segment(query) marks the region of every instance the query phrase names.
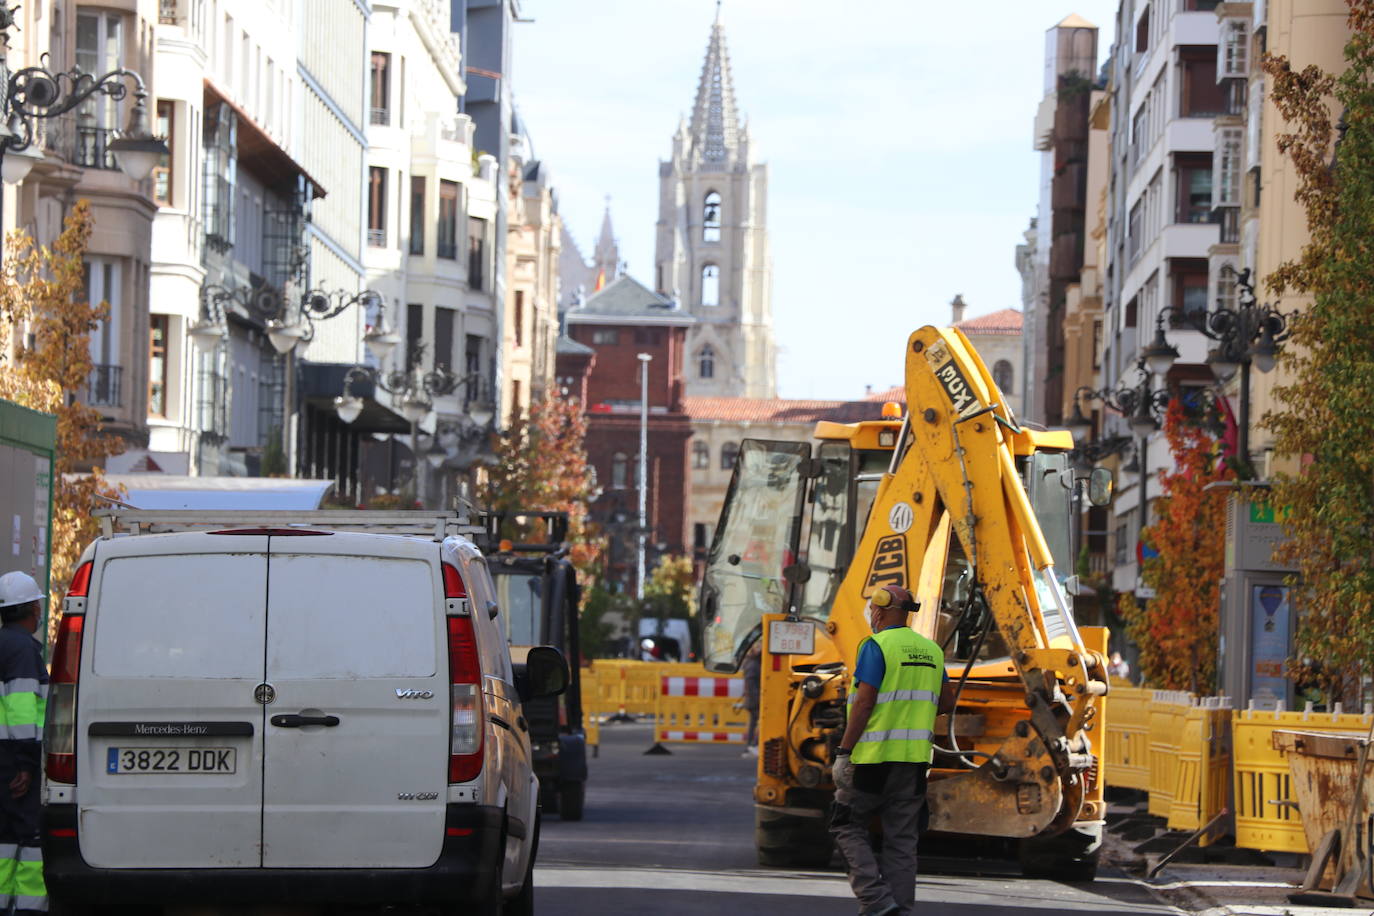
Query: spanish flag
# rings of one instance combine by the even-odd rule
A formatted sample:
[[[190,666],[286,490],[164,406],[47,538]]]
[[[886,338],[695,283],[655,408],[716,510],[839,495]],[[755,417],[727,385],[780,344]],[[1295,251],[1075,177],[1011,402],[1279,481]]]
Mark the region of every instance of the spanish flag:
[[[604,268],[599,271],[594,286],[594,292],[599,292],[605,285],[605,273]]]

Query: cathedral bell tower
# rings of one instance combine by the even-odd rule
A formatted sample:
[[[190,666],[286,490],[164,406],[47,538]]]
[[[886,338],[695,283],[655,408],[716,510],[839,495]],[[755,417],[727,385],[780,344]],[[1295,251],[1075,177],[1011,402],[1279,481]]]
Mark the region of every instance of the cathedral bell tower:
[[[767,166],[751,158],[748,127],[740,118],[735,99],[723,26],[718,12],[712,28],[690,121],[681,122],[673,138],[671,159],[660,162],[660,199],[656,244],[655,285],[658,292],[674,300],[698,320],[688,333],[684,379],[688,396],[776,397],[776,371],[771,309],[771,263],[767,230]]]

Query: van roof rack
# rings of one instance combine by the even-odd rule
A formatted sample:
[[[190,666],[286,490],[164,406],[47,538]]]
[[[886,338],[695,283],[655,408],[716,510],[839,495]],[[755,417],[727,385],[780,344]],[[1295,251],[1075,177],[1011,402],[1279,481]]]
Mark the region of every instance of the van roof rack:
[[[485,531],[481,525],[472,523],[467,513],[459,511],[417,510],[148,510],[108,508],[95,510],[92,514],[100,522],[102,537],[112,537],[116,532],[131,534],[176,532],[233,528],[302,528],[431,537],[438,542],[454,534],[476,539]]]

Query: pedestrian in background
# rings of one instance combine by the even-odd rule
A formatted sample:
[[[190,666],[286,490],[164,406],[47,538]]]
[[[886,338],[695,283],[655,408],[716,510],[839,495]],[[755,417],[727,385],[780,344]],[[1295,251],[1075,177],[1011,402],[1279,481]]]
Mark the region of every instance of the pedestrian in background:
[[[760,687],[762,644],[761,638],[749,648],[742,665],[743,695],[740,707],[748,713],[749,719],[745,739],[746,748],[742,756],[758,756],[757,737],[757,729],[760,701]]]
[[[850,883],[865,916],[913,913],[919,835],[936,717],[940,711],[952,711],[954,698],[944,668],[944,654],[938,644],[908,628],[908,615],[920,608],[905,588],[886,586],[874,590],[868,606],[873,634],[861,643],[848,708],[848,720],[831,770],[837,791],[829,829],[847,865]],[[881,853],[876,853],[868,824],[876,814],[884,830]]]
[[[39,827],[41,743],[47,696],[48,673],[42,659],[42,646],[35,635],[39,626],[44,595],[33,578],[18,570],[0,577],[0,700],[5,718],[0,726],[0,907],[16,916],[45,913],[48,909],[42,862]]]

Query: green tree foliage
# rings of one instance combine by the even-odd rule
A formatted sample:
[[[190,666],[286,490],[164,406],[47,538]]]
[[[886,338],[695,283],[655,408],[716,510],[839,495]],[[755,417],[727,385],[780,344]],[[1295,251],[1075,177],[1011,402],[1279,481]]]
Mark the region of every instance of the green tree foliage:
[[[1163,427],[1174,462],[1173,470],[1160,472],[1162,497],[1157,502],[1157,520],[1142,531],[1142,541],[1158,553],[1143,563],[1142,578],[1156,593],[1141,606],[1131,595],[1122,595],[1117,609],[1127,621],[1129,638],[1140,648],[1140,664],[1146,680],[1159,688],[1211,692],[1215,681],[1220,580],[1224,572],[1225,491],[1205,489],[1209,484],[1235,478],[1231,465],[1218,459],[1218,443],[1201,425],[1188,416],[1180,399],[1171,399]]]
[[[0,361],[0,397],[57,415],[57,441],[51,538],[52,554],[50,578],[55,596],[65,589],[81,551],[99,532],[91,511],[98,495],[117,497],[120,493],[104,481],[98,462],[123,451],[121,439],[103,433],[99,412],[77,400],[76,393],[85,390],[92,368],[88,336],[109,316],[109,304],[86,302],[83,263],[93,224],[89,203],[83,199],[76,203],[65,220],[64,230],[49,248],[39,245],[23,230],[12,232],[6,242],[4,262],[0,272],[0,342],[31,333],[33,346],[20,346],[14,358]]]
[[[570,556],[585,587],[594,584],[604,541],[589,518],[589,507],[596,494],[595,475],[585,452],[586,421],[578,401],[552,392],[531,404],[529,416],[518,416],[506,435],[497,440],[495,463],[478,494],[485,508],[508,515],[502,535],[516,541],[547,537],[543,532],[532,531],[533,521],[522,525],[514,519],[519,512],[560,511],[568,513]]]
[[[675,618],[686,619],[695,616],[694,579],[692,561],[688,556],[665,555],[661,557],[645,582],[646,616],[654,616],[663,619]]]
[[[1374,445],[1374,225],[1374,0],[1348,0],[1351,36],[1345,51],[1347,70],[1335,76],[1312,65],[1298,72],[1283,57],[1267,56],[1262,65],[1272,80],[1271,97],[1290,130],[1278,137],[1278,148],[1292,163],[1299,183],[1295,198],[1305,207],[1310,239],[1297,257],[1279,267],[1266,280],[1273,293],[1297,292],[1310,295],[1311,304],[1290,318],[1291,337],[1280,360],[1288,382],[1274,390],[1279,407],[1265,415],[1263,424],[1274,433],[1277,453],[1297,459],[1299,471],[1276,474],[1271,497],[1288,536],[1275,555],[1298,572],[1290,581],[1298,614],[1296,678],[1319,685],[1330,700],[1353,699],[1374,655]]]

